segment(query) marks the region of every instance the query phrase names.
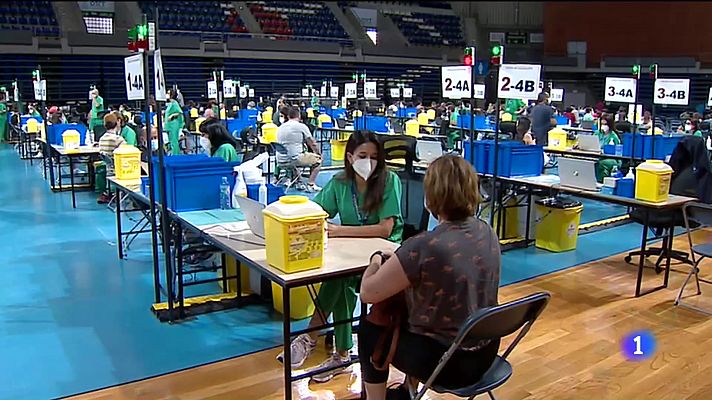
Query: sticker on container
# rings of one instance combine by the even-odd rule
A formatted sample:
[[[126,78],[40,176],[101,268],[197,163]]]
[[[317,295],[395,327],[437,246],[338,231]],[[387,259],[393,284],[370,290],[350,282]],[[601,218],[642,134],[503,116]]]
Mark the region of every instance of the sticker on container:
[[[292,224],[288,226],[289,248],[288,260],[291,262],[319,258],[323,250],[323,242],[324,226],[322,221],[315,221],[313,222]]]
[[[569,237],[573,237],[576,233],[576,224],[572,223],[568,224],[567,233]]]

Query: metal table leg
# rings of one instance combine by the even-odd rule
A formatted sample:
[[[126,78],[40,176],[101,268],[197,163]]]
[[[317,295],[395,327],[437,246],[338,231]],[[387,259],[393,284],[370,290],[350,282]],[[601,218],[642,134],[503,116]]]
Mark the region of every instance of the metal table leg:
[[[74,173],[73,162],[74,160],[72,156],[69,156],[70,174],[71,191],[72,203],[72,207],[76,209],[75,190]]]
[[[292,381],[291,358],[291,323],[290,316],[291,312],[290,307],[290,291],[288,287],[282,286],[283,308],[283,358],[284,376],[285,400],[292,400]]]
[[[646,209],[644,213],[643,231],[640,250],[641,254],[639,258],[638,271],[636,286],[635,297],[641,297],[641,288],[643,272],[644,268],[645,256],[644,256],[647,243],[647,238],[649,223],[649,211]]]

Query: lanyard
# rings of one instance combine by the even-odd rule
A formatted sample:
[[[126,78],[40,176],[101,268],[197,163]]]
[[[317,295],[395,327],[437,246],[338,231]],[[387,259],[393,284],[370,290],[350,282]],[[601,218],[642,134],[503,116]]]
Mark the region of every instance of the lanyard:
[[[352,200],[354,208],[357,218],[359,221],[360,225],[365,225],[367,222],[368,218],[368,214],[362,214],[359,206],[358,205],[358,193],[356,187],[355,182],[352,182]]]

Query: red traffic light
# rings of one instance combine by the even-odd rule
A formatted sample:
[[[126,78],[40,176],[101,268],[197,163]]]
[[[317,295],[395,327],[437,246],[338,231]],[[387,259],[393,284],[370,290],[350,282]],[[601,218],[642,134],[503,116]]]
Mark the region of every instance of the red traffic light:
[[[473,59],[472,55],[465,55],[463,58],[463,64],[466,66],[472,66],[473,64]]]

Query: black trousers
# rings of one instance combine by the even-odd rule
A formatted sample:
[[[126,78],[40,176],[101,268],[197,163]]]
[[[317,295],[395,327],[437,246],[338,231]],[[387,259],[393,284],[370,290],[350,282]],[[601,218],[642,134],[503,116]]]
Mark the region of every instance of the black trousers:
[[[427,380],[435,369],[448,347],[430,337],[410,332],[403,327],[401,330],[397,348],[393,358],[392,365],[402,372],[423,382]],[[436,379],[434,384],[450,388],[457,388],[469,386],[477,382],[490,367],[499,349],[499,339],[492,341],[484,347],[474,351],[459,351],[454,354]],[[373,324],[362,318],[360,322],[358,336],[358,348],[363,382],[374,384],[387,382],[388,376],[388,371],[379,371],[374,368],[370,360],[383,328]]]

